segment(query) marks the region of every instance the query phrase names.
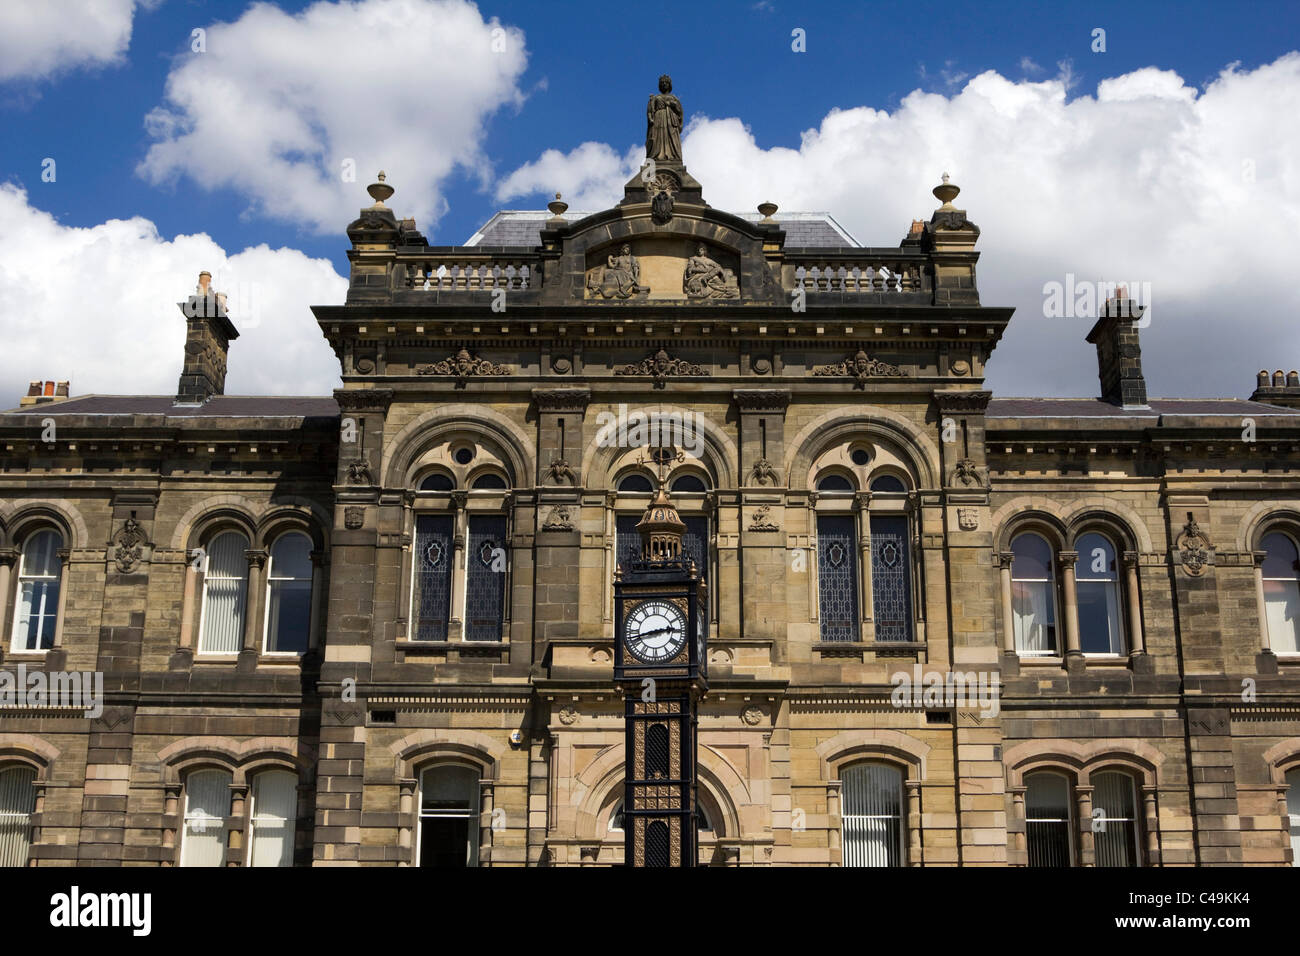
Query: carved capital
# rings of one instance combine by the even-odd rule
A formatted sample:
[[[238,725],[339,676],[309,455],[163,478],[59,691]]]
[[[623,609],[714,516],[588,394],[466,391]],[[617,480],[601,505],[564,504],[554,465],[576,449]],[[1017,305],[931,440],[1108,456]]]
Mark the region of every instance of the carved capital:
[[[997,553],[998,564],[1001,569],[1010,569],[1014,561],[1014,552],[1007,551]]]
[[[932,394],[936,405],[941,413],[981,413],[985,411],[993,393],[989,390],[975,389],[936,389]]]
[[[1121,555],[1121,566],[1126,570],[1138,567],[1140,556],[1138,552],[1125,550]]]
[[[531,393],[539,411],[552,412],[570,412],[583,413],[591,400],[591,391],[586,388],[534,388]]]
[[[243,552],[251,567],[261,570],[265,565],[269,553],[263,549],[250,549]]]
[[[788,406],[791,400],[791,392],[787,389],[737,389],[732,392],[733,400],[741,412],[753,412],[784,411]]]
[[[19,550],[12,548],[0,548],[0,566],[13,566],[19,557]]]
[[[382,388],[368,388],[364,389],[335,389],[334,397],[342,413],[355,412],[378,412],[385,415],[395,395],[394,389]]]
[[[1079,555],[1078,551],[1062,551],[1057,554],[1058,561],[1062,568],[1073,568],[1077,562]]]

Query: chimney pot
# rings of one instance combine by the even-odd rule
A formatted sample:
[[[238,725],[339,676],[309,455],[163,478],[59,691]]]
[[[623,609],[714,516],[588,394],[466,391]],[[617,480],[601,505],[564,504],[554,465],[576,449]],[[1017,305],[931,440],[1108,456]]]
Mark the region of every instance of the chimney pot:
[[[1285,377],[1283,371],[1279,369],[1273,373],[1272,384],[1276,387],[1284,387],[1285,381]]]
[[[1288,387],[1300,387],[1300,374],[1296,370],[1292,370],[1287,374],[1286,383]]]

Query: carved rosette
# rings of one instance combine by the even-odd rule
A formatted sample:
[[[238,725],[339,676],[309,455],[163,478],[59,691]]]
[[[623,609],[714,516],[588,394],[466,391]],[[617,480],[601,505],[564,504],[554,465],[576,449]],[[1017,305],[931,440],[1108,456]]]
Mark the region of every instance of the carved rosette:
[[[673,358],[663,349],[659,349],[656,353],[644,359],[639,363],[622,366],[615,369],[614,374],[621,376],[646,376],[654,378],[656,388],[663,388],[667,377],[690,377],[707,376],[711,373],[699,365]]]
[[[820,377],[850,377],[856,379],[857,387],[861,387],[867,379],[881,377],[901,377],[907,374],[897,366],[869,357],[865,351],[860,350],[855,354],[838,363],[815,367],[813,374]]]

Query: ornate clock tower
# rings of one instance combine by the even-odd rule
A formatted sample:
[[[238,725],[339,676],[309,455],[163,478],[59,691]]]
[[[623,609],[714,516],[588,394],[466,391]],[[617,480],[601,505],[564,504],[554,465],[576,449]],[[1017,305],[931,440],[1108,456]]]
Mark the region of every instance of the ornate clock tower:
[[[682,537],[686,529],[665,489],[663,470],[674,455],[659,450],[655,458],[660,470],[659,491],[637,526],[642,542],[640,559],[616,570],[614,586],[617,629],[614,663],[615,682],[625,699],[625,864],[636,867],[692,867],[697,862],[696,795],[697,703],[707,690],[707,623],[704,583],[696,566],[682,551]]]

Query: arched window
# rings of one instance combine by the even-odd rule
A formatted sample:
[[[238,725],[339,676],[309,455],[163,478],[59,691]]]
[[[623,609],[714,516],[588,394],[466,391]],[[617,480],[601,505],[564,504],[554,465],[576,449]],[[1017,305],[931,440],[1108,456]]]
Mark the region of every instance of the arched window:
[[[617,490],[622,493],[650,493],[654,490],[651,482],[647,476],[637,472],[627,474],[620,479],[617,486]]]
[[[207,546],[198,650],[200,654],[234,654],[241,650],[245,621],[248,575],[248,539],[239,531],[226,531],[216,536]]]
[[[288,867],[293,865],[294,842],[297,816],[297,775],[283,770],[268,770],[257,774],[252,780],[252,800],[250,820],[249,865],[256,867]]]
[[[848,641],[855,642],[860,640],[858,557],[854,515],[842,513],[817,514],[817,547],[820,639],[824,642]]]
[[[412,592],[411,633],[416,640],[448,640],[453,557],[453,519],[450,515],[422,514],[416,518]]]
[[[291,532],[277,538],[271,549],[267,581],[267,603],[265,637],[265,652],[270,653],[287,653],[302,654],[309,647],[312,597],[312,540],[303,533]]]
[[[53,647],[60,596],[62,569],[58,551],[62,546],[62,538],[56,531],[45,529],[30,535],[23,546],[19,563],[16,607],[11,645],[13,652],[46,650]]]
[[[1289,821],[1290,842],[1293,856],[1292,867],[1300,866],[1300,767],[1296,767],[1286,773],[1285,779],[1288,786],[1287,797],[1287,805]],[[4,855],[0,850],[0,860]]]
[[[1025,776],[1025,816],[1028,865],[1032,867],[1069,867],[1073,860],[1073,846],[1071,822],[1071,789],[1069,781],[1061,774],[1050,772],[1036,772]]]
[[[705,483],[697,476],[693,474],[687,473],[678,476],[672,481],[670,489],[672,493],[702,493],[708,491]]]
[[[1124,647],[1121,614],[1121,606],[1115,548],[1107,538],[1097,533],[1086,533],[1077,539],[1076,589],[1081,650],[1086,654],[1122,654]]]
[[[902,480],[895,476],[887,473],[874,477],[870,483],[870,490],[874,493],[905,493],[907,489]]]
[[[428,768],[421,774],[421,793],[419,817],[418,860],[422,867],[475,867],[478,861],[479,827],[479,772],[461,765],[442,764]]]
[[[471,490],[492,490],[505,489],[508,487],[505,479],[493,472],[487,472],[480,475],[474,479],[471,485]]]
[[[620,833],[624,832],[626,820],[624,809],[624,803],[620,800],[615,806],[611,812],[607,828],[607,832],[615,832]]]
[[[440,472],[433,472],[422,479],[417,490],[421,492],[446,492],[454,490],[454,480],[449,476]]]
[[[1127,773],[1110,771],[1092,775],[1093,791],[1093,829],[1097,866],[1132,867],[1140,865],[1140,851],[1136,810],[1137,805],[1134,779]]]
[[[27,865],[30,846],[32,818],[36,806],[35,772],[32,768],[20,765],[11,766],[0,769],[0,867],[22,867]]]
[[[1013,561],[1011,570],[1013,621],[1016,649],[1022,656],[1050,656],[1058,653],[1052,550],[1045,539],[1036,534],[1026,533],[1016,537],[1012,543]]]
[[[842,774],[842,827],[843,865],[847,867],[894,867],[903,865],[902,772],[894,766],[876,763],[861,763],[846,768]]]
[[[468,538],[469,546],[466,568],[465,626],[464,637],[465,641],[500,641],[502,637],[507,575],[507,521],[505,515],[489,514],[470,514],[468,521]]]
[[[1262,571],[1269,645],[1275,653],[1300,653],[1300,552],[1295,541],[1290,535],[1280,532],[1273,532],[1264,536],[1260,546],[1265,552]]]
[[[231,772],[219,769],[205,769],[191,772],[186,777],[185,788],[184,829],[182,839],[180,863],[181,867],[215,867],[224,865],[226,846],[226,819],[231,815]]]
[[[856,489],[849,478],[837,473],[829,473],[820,477],[816,485],[817,491],[825,493],[851,493]]]

